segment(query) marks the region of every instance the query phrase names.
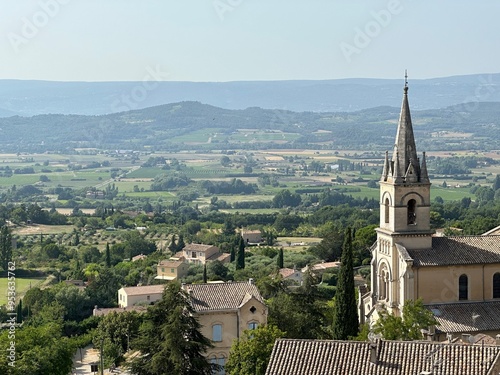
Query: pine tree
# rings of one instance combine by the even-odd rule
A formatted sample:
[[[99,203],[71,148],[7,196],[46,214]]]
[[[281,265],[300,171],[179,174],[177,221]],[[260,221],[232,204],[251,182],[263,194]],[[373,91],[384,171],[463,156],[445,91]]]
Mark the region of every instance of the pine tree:
[[[108,268],[111,267],[111,259],[110,248],[109,243],[106,243],[105,257],[105,261],[106,265]]]
[[[238,249],[236,256],[236,270],[243,269],[245,268],[245,245],[244,241],[242,237],[240,237]]]
[[[212,375],[217,368],[209,362],[204,355],[208,348],[212,347],[211,341],[201,334],[201,326],[194,314],[194,310],[190,304],[189,297],[181,288],[179,283],[174,282],[167,284],[161,300],[148,309],[146,318],[140,328],[140,333],[134,343],[136,348],[143,354],[132,361],[132,372],[137,374],[152,375],[170,374],[175,375]]]
[[[10,230],[7,226],[3,226],[0,230],[0,259],[2,268],[6,271],[8,268],[8,264],[11,260],[12,256],[12,238]]]
[[[343,249],[335,299],[332,333],[333,333],[333,339],[341,340],[345,340],[358,334],[359,327],[358,316],[355,294],[352,247],[352,240],[351,229],[347,228],[345,235]]]
[[[278,253],[277,260],[277,265],[278,269],[280,269],[284,268],[284,259],[283,248],[280,248]]]
[[[203,270],[203,283],[207,283],[207,266],[205,262]]]

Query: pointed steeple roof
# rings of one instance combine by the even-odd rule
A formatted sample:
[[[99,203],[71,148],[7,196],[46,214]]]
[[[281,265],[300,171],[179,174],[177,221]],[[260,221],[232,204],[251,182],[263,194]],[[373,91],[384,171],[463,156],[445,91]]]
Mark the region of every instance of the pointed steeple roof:
[[[429,183],[429,179],[428,174],[426,163],[426,154],[424,151],[423,153],[421,165],[420,180],[420,182],[427,183]]]
[[[407,76],[405,73],[405,82],[404,93],[398,126],[393,156],[392,160],[396,166],[398,165],[399,170],[395,171],[395,175],[404,176],[412,160],[417,161],[418,160],[417,155],[413,130],[410,111],[408,99],[408,87]],[[418,168],[415,172],[419,174]]]
[[[390,166],[388,154],[388,150],[387,152],[386,150],[385,155],[383,170],[381,178],[381,181],[387,181],[390,171]]]

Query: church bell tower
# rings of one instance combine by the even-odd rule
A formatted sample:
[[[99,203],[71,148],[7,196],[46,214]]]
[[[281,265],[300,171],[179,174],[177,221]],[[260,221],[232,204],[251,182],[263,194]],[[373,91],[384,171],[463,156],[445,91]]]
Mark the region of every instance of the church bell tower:
[[[373,304],[382,303],[396,314],[400,313],[404,300],[412,298],[413,292],[405,286],[405,278],[410,277],[411,269],[411,263],[405,249],[430,249],[432,245],[432,237],[433,231],[430,227],[430,184],[424,152],[421,159],[417,155],[408,98],[408,88],[407,75],[405,74],[404,93],[392,157],[386,152],[384,165],[380,182],[380,223],[377,229],[377,244],[373,251],[372,270],[372,290]]]

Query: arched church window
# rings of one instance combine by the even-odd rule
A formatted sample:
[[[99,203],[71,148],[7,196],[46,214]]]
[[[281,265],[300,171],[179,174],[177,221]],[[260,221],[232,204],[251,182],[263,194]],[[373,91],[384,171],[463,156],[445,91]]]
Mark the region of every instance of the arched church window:
[[[383,264],[380,269],[379,276],[379,300],[387,300],[388,298],[388,287],[389,287],[388,283],[389,279],[388,275],[389,275],[386,264]]]
[[[390,199],[386,198],[384,203],[385,223],[389,223],[389,200]]]
[[[459,278],[459,300],[468,300],[468,276],[464,274],[462,274]]]
[[[493,277],[493,298],[500,298],[500,273],[495,273]]]
[[[408,221],[408,225],[415,225],[416,223],[416,202],[414,199],[410,199],[412,200],[409,200],[407,205]]]

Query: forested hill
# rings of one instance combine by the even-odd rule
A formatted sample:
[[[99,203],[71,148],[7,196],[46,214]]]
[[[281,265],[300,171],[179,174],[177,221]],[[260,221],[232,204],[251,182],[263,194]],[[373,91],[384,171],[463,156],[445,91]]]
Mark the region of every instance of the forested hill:
[[[250,107],[322,112],[354,111],[381,106],[393,106],[400,102],[403,80],[403,76],[399,79],[346,79],[305,81],[258,81],[236,82],[194,82],[154,81],[165,77],[152,71],[145,79],[148,82],[62,82],[38,81],[0,80],[0,117],[15,115],[28,116],[53,113],[70,114],[99,115],[185,101],[196,101],[228,109],[242,109]],[[482,74],[417,80],[410,78],[412,109],[443,108],[449,106],[472,101],[500,101],[500,74]]]
[[[380,107],[354,112],[298,112],[252,108],[241,110],[227,110],[195,102],[183,102],[101,116],[59,115],[40,115],[32,117],[16,117],[0,118],[0,149],[4,152],[21,152],[70,151],[75,148],[94,147],[101,149],[162,150],[195,149],[199,150],[222,149],[300,148],[385,150],[392,148],[399,111],[397,107]],[[480,103],[472,102],[437,110],[412,111],[414,128],[420,149],[431,150],[498,149],[500,138],[500,103]]]

